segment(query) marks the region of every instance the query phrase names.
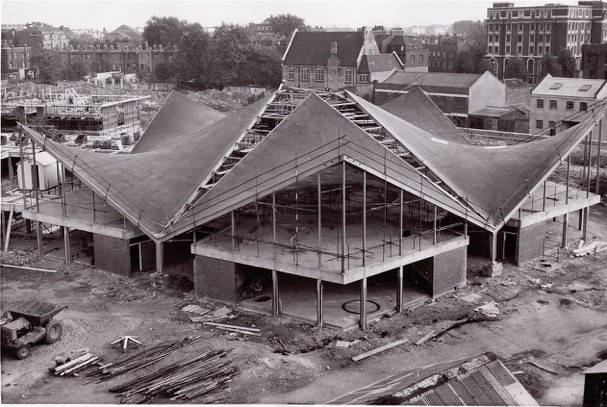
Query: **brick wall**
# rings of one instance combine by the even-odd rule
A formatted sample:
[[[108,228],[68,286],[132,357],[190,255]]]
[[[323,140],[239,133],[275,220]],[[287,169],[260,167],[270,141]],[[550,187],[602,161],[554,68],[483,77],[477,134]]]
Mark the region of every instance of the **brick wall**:
[[[194,284],[196,296],[201,297],[207,297],[227,302],[237,302],[236,277],[236,266],[234,263],[202,256],[195,256],[194,263]]]
[[[94,234],[93,238],[95,262],[95,267],[101,269],[126,276],[130,276],[131,269],[129,241],[105,236],[97,234]]]
[[[518,248],[518,255],[516,261],[518,265],[543,255],[543,243],[545,236],[545,222],[542,222],[519,229]]]
[[[434,257],[433,286],[432,296],[436,297],[451,291],[456,287],[460,287],[466,284],[467,254],[466,247],[463,247],[438,255]]]

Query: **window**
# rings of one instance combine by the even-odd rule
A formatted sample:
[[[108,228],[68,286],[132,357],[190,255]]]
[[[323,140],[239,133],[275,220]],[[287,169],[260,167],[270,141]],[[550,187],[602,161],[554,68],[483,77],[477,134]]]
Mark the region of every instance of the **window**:
[[[545,51],[548,55],[550,52],[550,48],[549,46],[545,46]]]
[[[530,15],[530,10],[524,10],[524,17],[529,17]]]
[[[530,54],[534,54],[534,46],[530,46],[529,48],[529,52]]]
[[[359,74],[359,83],[369,83],[369,74]]]
[[[580,102],[580,111],[587,111],[588,106],[587,102]]]
[[[353,81],[353,75],[352,68],[345,68],[344,73],[345,79],[345,83],[352,83]]]
[[[554,121],[549,121],[549,126],[551,129],[555,129],[556,127],[556,122]]]
[[[411,59],[412,63],[415,63],[415,55],[411,55]]]
[[[517,54],[521,54],[522,52],[522,47],[523,46],[519,45],[517,47]]]
[[[538,46],[538,53],[541,54],[543,53],[543,48],[542,46]]]
[[[505,52],[506,54],[510,54],[510,46],[506,46],[505,48]]]
[[[535,25],[533,22],[530,26],[530,30],[533,31],[535,30]]]
[[[310,75],[310,69],[308,68],[301,68],[300,71],[300,80],[303,81],[309,81]]]
[[[555,82],[557,83],[554,83],[548,88],[552,90],[557,90],[561,88],[563,84],[564,83]]]
[[[506,25],[506,30],[509,31],[511,30],[511,25],[512,24],[508,23]]]
[[[557,109],[557,101],[555,100],[550,100],[549,103],[549,109]]]
[[[506,37],[506,42],[510,42],[511,40],[511,38],[510,34],[507,34]]]
[[[588,91],[591,87],[591,85],[589,85],[585,84],[587,85],[582,85],[579,90],[580,92],[584,92]]]
[[[518,31],[523,31],[523,24],[519,23],[518,26]]]
[[[537,108],[544,108],[544,100],[542,99],[537,99],[537,100],[536,104]]]
[[[315,68],[314,75],[314,80],[317,82],[323,82],[324,80],[324,69],[322,68]]]
[[[536,129],[543,129],[543,120],[536,120]]]
[[[518,42],[522,42],[522,34],[518,34],[517,39]]]
[[[566,110],[573,110],[574,108],[574,102],[572,101],[567,101],[566,104]]]

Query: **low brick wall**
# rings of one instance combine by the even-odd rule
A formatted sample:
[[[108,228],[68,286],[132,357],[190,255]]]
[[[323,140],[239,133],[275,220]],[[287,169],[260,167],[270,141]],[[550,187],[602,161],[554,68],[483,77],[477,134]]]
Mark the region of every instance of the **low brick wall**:
[[[227,302],[237,302],[238,298],[237,293],[237,278],[236,271],[237,267],[234,263],[202,256],[195,256],[194,263],[194,288],[197,297],[206,297]]]

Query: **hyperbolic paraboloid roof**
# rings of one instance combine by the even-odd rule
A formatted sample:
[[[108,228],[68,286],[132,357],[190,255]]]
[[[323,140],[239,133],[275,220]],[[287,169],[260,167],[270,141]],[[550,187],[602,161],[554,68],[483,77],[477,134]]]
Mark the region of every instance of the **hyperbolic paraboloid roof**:
[[[494,147],[472,146],[422,129],[348,92],[346,97],[364,111],[431,172],[426,176],[313,92],[259,142],[232,168],[215,183],[205,183],[264,109],[267,99],[261,100],[205,128],[181,137],[182,142],[165,145],[154,150],[128,155],[107,155],[71,149],[48,140],[30,129],[26,129],[39,144],[45,144],[48,151],[119,211],[151,237],[164,240],[204,223],[306,177],[344,160],[490,231],[496,231],[507,221],[533,190],[543,182],[592,128],[594,121],[592,112],[578,125],[553,137],[519,145]],[[205,185],[201,199],[191,200],[201,189],[201,185]]]
[[[145,130],[140,139],[131,151],[131,154],[153,151],[169,143],[182,143],[181,137],[185,137],[225,117],[225,114],[198,103],[192,100],[186,96],[176,91],[172,91],[154,118]]]

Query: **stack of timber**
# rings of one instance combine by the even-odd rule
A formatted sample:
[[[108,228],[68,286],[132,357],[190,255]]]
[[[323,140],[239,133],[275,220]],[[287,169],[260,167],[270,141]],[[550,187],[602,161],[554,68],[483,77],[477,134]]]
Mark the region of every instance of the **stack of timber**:
[[[596,242],[596,241],[582,246],[583,242],[580,242],[580,247],[577,249],[573,249],[573,253],[575,257],[580,257],[585,256],[589,254],[595,254],[607,250],[607,242]]]
[[[217,329],[238,333],[251,336],[261,336],[260,329],[241,326],[235,325],[224,324],[211,322],[203,322],[204,325],[207,325]]]
[[[102,365],[98,356],[92,354],[87,352],[77,358],[70,361],[49,369],[54,375],[59,376],[79,376],[80,372],[86,369],[97,366],[98,367]]]
[[[149,349],[143,351],[115,363],[103,366],[96,371],[90,373],[86,376],[99,378],[94,382],[96,383],[109,380],[121,375],[152,365],[164,359],[173,354],[185,346],[201,340],[201,337],[187,338],[180,341],[170,342],[164,343]]]
[[[188,305],[181,310],[190,314],[194,314],[194,316],[190,316],[190,321],[196,323],[216,321],[230,317],[232,311],[230,308],[224,307],[218,309],[214,311],[209,310],[201,307],[197,305]]]
[[[231,350],[208,350],[169,365],[156,371],[110,389],[111,392],[119,393],[122,403],[137,404],[144,403],[158,397],[168,398],[172,401],[193,399],[227,387],[228,383],[236,376],[238,370],[227,357]]]

